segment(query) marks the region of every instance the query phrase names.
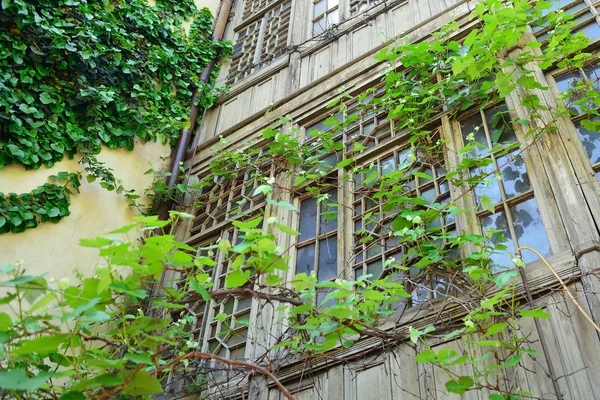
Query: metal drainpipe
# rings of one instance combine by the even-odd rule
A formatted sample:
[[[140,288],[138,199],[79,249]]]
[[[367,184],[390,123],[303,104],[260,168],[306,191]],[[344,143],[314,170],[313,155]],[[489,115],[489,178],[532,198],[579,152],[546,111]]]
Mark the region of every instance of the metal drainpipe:
[[[195,126],[199,110],[196,103],[198,92],[198,88],[194,88],[192,91],[190,115],[189,121],[190,121],[189,127],[180,131],[178,142],[171,166],[171,175],[168,181],[168,191],[171,193],[179,180],[179,164],[183,161],[189,145],[193,130]],[[230,12],[233,0],[222,0],[217,16],[212,40],[218,42],[222,40]],[[169,217],[169,213],[175,202],[171,199],[165,199],[159,205],[159,220],[167,220]],[[209,62],[203,71],[200,78],[200,82],[205,83],[207,82],[216,63],[216,57]],[[163,271],[160,280],[154,289],[154,295],[158,293],[159,288],[163,286],[165,277],[165,271]],[[155,234],[161,234],[162,231],[158,230]]]

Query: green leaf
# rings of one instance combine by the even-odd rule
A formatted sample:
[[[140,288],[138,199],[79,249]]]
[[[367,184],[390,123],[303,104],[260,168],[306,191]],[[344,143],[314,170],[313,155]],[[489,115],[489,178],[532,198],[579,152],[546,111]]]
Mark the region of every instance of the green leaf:
[[[485,194],[483,194],[480,199],[480,204],[483,209],[488,211],[493,214],[495,210],[494,205],[491,199]]]
[[[266,202],[277,207],[280,207],[287,210],[293,211],[297,211],[297,208],[293,205],[287,202],[283,201],[277,201],[270,199],[266,199]]]
[[[505,329],[508,325],[509,324],[505,322],[503,323],[498,323],[493,325],[489,327],[485,335],[486,336],[490,336],[498,333]]]
[[[471,377],[465,376],[460,376],[458,381],[454,380],[449,381],[445,383],[446,388],[449,392],[458,394],[462,395],[463,394],[474,385],[474,381]]]
[[[248,280],[249,270],[248,272],[240,270],[234,270],[227,275],[226,280],[226,288],[236,288],[244,285]]]
[[[117,234],[126,233],[135,228],[137,225],[135,222],[134,224],[126,225],[118,229],[117,229],[107,233],[109,234]]]
[[[520,363],[521,357],[519,354],[515,354],[515,355],[504,362],[503,366],[506,367],[511,367],[516,365]]]
[[[276,223],[275,226],[284,233],[294,236],[296,236],[300,235],[300,232],[297,231],[287,226],[287,225]]]
[[[13,322],[11,318],[8,314],[4,312],[0,312],[0,331],[6,332],[7,331],[13,326]]]
[[[129,353],[124,356],[124,358],[137,364],[147,364],[152,365],[153,363],[151,357],[147,354],[142,353],[142,354]]]
[[[496,284],[499,288],[503,288],[510,280],[511,279],[517,276],[518,272],[515,270],[511,270],[513,271],[508,271],[497,275],[494,280]]]
[[[162,387],[160,381],[154,377],[144,370],[139,370],[129,379],[128,383],[124,388],[123,393],[134,396],[140,396],[152,394],[158,394],[163,392]],[[125,376],[129,376],[131,373],[131,371],[127,371],[122,374]]]
[[[550,315],[540,308],[535,308],[537,309],[529,310],[520,310],[519,312],[522,317],[528,317],[535,318],[546,319],[550,318]]]
[[[47,354],[56,351],[60,345],[66,343],[68,340],[68,335],[64,334],[58,334],[54,335],[43,336],[35,339],[22,341],[20,346],[13,351],[14,354],[19,355],[25,355],[34,353],[43,354]]]
[[[473,29],[467,36],[464,41],[463,44],[465,47],[470,48],[475,42],[479,34],[478,30],[477,29]]]
[[[43,386],[46,382],[56,374],[52,372],[43,372],[30,378],[25,370],[17,369],[12,370],[5,370],[0,372],[0,388],[7,390],[12,390],[33,391],[38,389]]]
[[[123,293],[137,298],[141,298],[142,299],[147,297],[147,292],[143,290],[135,290],[131,289],[128,285],[123,282],[114,282],[110,283],[109,288],[114,289],[115,291]]]
[[[200,294],[205,301],[209,301],[212,299],[210,295],[205,287],[199,283],[196,277],[192,277],[192,279],[190,279],[190,283],[196,292]]]

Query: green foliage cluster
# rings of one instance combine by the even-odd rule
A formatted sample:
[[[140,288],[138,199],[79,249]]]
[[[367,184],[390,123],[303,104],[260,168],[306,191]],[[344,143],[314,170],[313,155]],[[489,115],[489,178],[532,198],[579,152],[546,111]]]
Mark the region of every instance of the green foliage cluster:
[[[319,146],[306,142],[289,119],[263,133],[263,141],[249,150],[231,150],[220,146],[210,166],[212,174],[196,185],[178,190],[207,190],[217,182],[227,190],[232,179],[245,174],[260,179],[250,196],[264,196],[268,208],[290,213],[299,210],[285,199],[309,193],[331,214],[344,205],[327,194],[331,189],[352,186],[354,177],[361,173],[393,222],[386,233],[407,250],[384,263],[392,272],[383,278],[367,274],[355,279],[318,280],[314,274],[291,274],[289,248],[282,248],[281,238],[300,234],[271,213],[261,216],[244,216],[242,199],[231,223],[240,238],[234,244],[223,238],[215,244],[198,250],[177,241],[172,231],[156,236],[155,230],[175,225],[176,219],[193,217],[182,213],[172,213],[173,221],[160,221],[155,217],[137,217],[137,223],[80,244],[98,249],[105,262],[92,278],[83,278],[77,286],[62,282],[55,289],[40,276],[29,276],[19,267],[7,267],[0,271],[9,277],[2,284],[11,288],[0,302],[13,308],[13,314],[0,314],[0,360],[6,368],[0,372],[0,387],[13,397],[74,399],[132,397],[145,398],[161,391],[160,380],[170,371],[176,376],[193,376],[187,382],[197,391],[212,375],[209,363],[191,363],[191,359],[219,357],[202,351],[189,326],[197,317],[186,305],[248,295],[265,307],[277,306],[278,323],[290,328],[257,334],[267,336],[283,331],[276,344],[255,360],[268,368],[354,345],[369,336],[389,344],[410,340],[418,345],[417,363],[433,364],[447,374],[446,391],[462,395],[468,391],[486,390],[492,400],[508,400],[536,397],[510,383],[524,358],[539,354],[528,345],[521,321],[528,318],[545,319],[550,316],[540,308],[531,309],[516,281],[525,264],[517,256],[511,265],[494,265],[492,255],[508,251],[500,232],[455,234],[431,223],[440,217],[476,211],[460,209],[454,203],[430,204],[410,188],[409,180],[417,161],[415,156],[388,174],[360,160],[366,148],[358,143],[333,166],[321,160],[329,151],[343,152],[336,135],[356,122],[356,115],[341,120],[331,117],[328,132],[313,132]],[[533,9],[527,0],[514,0],[508,6],[498,0],[485,0],[477,5],[472,17],[480,22],[462,44],[453,39],[459,25],[447,25],[431,41],[402,45],[379,52],[378,59],[389,63],[382,95],[374,98],[369,91],[360,98],[364,111],[386,109],[405,131],[407,140],[422,156],[437,159],[447,144],[432,128],[434,119],[453,118],[466,109],[486,109],[519,89],[521,105],[527,109],[531,119],[512,121],[534,143],[553,131],[556,120],[569,112],[562,104],[551,112],[555,120],[543,125],[535,124],[547,108],[542,103],[533,65],[571,67],[583,65],[592,57],[584,51],[588,41],[580,34],[570,35],[571,17],[554,12],[541,19],[549,3],[540,0]],[[442,275],[457,291],[444,294],[464,310],[457,319],[430,326],[400,318],[420,279]],[[490,163],[472,151],[481,145],[471,138],[460,152],[460,164],[445,176],[454,185],[466,188],[467,196],[490,175],[465,178],[467,172]],[[528,25],[549,22],[556,26],[545,52],[534,51],[540,44],[519,42]],[[165,269],[182,274],[177,286],[152,292],[152,286]],[[494,133],[494,154],[520,155],[519,143],[499,143],[501,132]],[[224,288],[215,285],[214,271],[220,260],[227,260],[228,270]],[[435,350],[429,341],[432,336],[444,341],[461,340],[462,348]],[[106,185],[118,186],[104,167],[90,159],[85,166],[99,170]],[[597,94],[584,90],[576,100],[600,106]],[[495,213],[493,202],[483,194],[476,210]],[[148,236],[140,243],[114,238],[135,231]],[[346,93],[330,104],[333,115],[345,110]],[[377,225],[382,217],[373,211],[362,218]],[[376,239],[364,228],[360,240],[369,244]],[[221,312],[213,317],[226,326],[231,316]],[[404,279],[414,267],[421,271],[412,283]],[[502,130],[504,114],[491,125]],[[509,58],[504,55],[520,46],[521,51]],[[265,172],[274,164],[276,179]],[[471,374],[455,374],[457,366]],[[284,178],[293,185],[279,185]]]
[[[159,0],[152,6],[145,0],[111,1],[64,0],[60,1],[2,0],[0,12],[0,168],[12,164],[20,164],[29,169],[50,167],[67,155],[72,158],[76,153],[86,153],[85,160],[101,151],[101,147],[133,149],[135,138],[173,143],[189,117],[192,86],[201,86],[199,100],[203,105],[210,105],[213,100],[211,85],[200,83],[200,73],[219,52],[225,55],[230,51],[230,44],[212,41],[212,17],[208,9],[197,10],[192,0],[177,1]],[[109,191],[119,188],[116,178],[104,174],[97,176]],[[28,228],[36,225],[26,208],[21,208],[21,219],[27,216]],[[185,22],[192,20],[190,34],[185,33]],[[129,200],[136,195],[121,187]],[[10,208],[19,207],[20,202],[9,200]],[[21,224],[16,224],[13,232],[21,231]],[[88,174],[101,170],[87,167]],[[4,214],[3,219],[19,221]],[[61,211],[61,216],[67,215],[69,211]],[[41,198],[38,193],[29,196]]]
[[[61,172],[56,175],[50,176],[50,180],[61,184],[47,183],[34,189],[31,193],[18,194],[12,193],[6,195],[0,192],[0,234],[10,232],[22,232],[27,229],[34,228],[40,223],[48,221],[56,223],[70,214],[69,208],[70,202],[70,197],[73,193],[72,189],[78,192],[80,185],[80,174]]]

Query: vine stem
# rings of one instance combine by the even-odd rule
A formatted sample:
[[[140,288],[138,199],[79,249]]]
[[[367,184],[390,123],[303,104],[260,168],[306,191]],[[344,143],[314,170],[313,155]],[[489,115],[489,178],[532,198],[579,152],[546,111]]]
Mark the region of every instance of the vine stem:
[[[221,362],[227,365],[246,368],[257,372],[270,378],[285,397],[289,400],[294,400],[293,396],[287,389],[275,376],[269,369],[253,364],[241,361],[232,360],[209,353],[199,352],[191,352],[177,358],[166,364],[158,368],[158,372],[177,364],[183,360],[195,358],[208,359],[213,359]]]
[[[596,330],[600,334],[600,328],[586,312],[572,294],[563,281],[552,266],[548,262],[539,252],[532,248],[525,246],[521,246],[515,251],[518,252],[521,250],[527,250],[532,252],[536,254],[544,263],[550,270],[559,282],[577,308]]]

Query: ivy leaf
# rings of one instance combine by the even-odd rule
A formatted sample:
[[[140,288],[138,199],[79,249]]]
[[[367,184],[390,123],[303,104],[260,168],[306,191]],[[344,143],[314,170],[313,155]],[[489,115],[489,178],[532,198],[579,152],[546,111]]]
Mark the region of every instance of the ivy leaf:
[[[7,390],[12,390],[33,391],[41,387],[51,378],[56,374],[52,372],[43,372],[30,378],[25,370],[17,369],[0,371],[0,387]]]
[[[462,395],[475,384],[472,378],[467,376],[462,376],[457,380],[451,380],[445,383],[445,387],[449,392],[458,394]]]
[[[11,154],[12,155],[15,157],[23,158],[25,154],[20,148],[13,144],[8,144],[7,147]]]
[[[43,336],[35,339],[23,341],[20,346],[13,351],[14,354],[19,355],[25,355],[34,353],[43,354],[47,354],[56,351],[60,345],[68,341],[68,335],[64,334],[57,334],[53,335]]]
[[[505,322],[503,323],[498,323],[493,325],[489,327],[485,335],[486,336],[490,336],[498,333],[505,329],[508,325],[509,324]]]
[[[549,319],[550,315],[540,308],[535,308],[537,309],[529,310],[520,310],[520,315],[523,317],[528,317],[544,319]]]
[[[136,372],[134,376],[130,378],[128,384],[124,388],[123,393],[134,396],[139,396],[162,393],[162,387],[160,381],[156,378],[151,375],[146,371],[142,369]],[[122,375],[128,376],[132,371],[127,371]]]
[[[235,288],[243,286],[248,281],[248,277],[249,271],[235,270],[227,274],[226,281],[226,288]]]
[[[49,104],[53,104],[56,102],[48,93],[44,92],[42,92],[40,96],[40,101],[45,105]]]
[[[480,199],[480,204],[483,209],[488,211],[493,214],[495,212],[495,208],[493,203],[490,197],[485,194],[483,194]]]

